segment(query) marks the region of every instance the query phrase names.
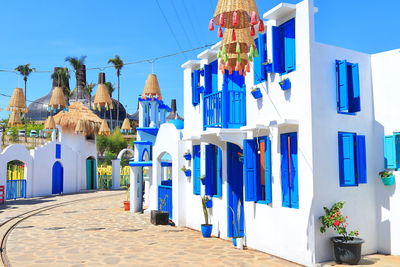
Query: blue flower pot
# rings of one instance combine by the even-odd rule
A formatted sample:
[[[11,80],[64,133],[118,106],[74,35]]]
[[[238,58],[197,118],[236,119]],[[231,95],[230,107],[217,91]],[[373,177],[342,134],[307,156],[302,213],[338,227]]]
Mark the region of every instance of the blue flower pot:
[[[291,83],[289,79],[286,79],[284,80],[279,83],[282,90],[287,90],[291,89]]]
[[[394,175],[389,176],[391,177],[385,178],[381,178],[384,185],[386,186],[390,186],[394,185],[395,181],[395,179]]]
[[[186,170],[185,173],[186,176],[189,177],[191,176],[191,170]]]
[[[251,93],[255,99],[259,99],[263,97],[263,96],[259,88],[256,89],[258,90],[251,91]]]
[[[204,238],[209,238],[211,236],[212,230],[213,225],[208,225],[202,224],[201,227],[201,231]]]
[[[266,69],[267,73],[273,73],[272,64],[271,62],[270,64],[268,64],[266,65]]]
[[[204,177],[204,179],[200,179],[201,182],[204,186],[206,181],[205,180],[205,179]]]
[[[208,200],[206,203],[206,207],[208,208],[212,208],[213,204],[212,199]]]
[[[191,160],[191,154],[184,154],[184,158],[187,160]]]

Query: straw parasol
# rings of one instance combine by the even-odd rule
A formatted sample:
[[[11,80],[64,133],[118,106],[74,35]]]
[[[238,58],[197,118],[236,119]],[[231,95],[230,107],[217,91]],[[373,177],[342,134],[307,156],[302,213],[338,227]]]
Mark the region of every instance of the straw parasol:
[[[130,122],[128,118],[124,118],[126,119],[124,120],[122,125],[121,130],[130,131],[132,130],[132,128],[130,124]]]
[[[57,128],[56,127],[55,121],[53,116],[49,116],[46,120],[44,125],[44,129],[48,130],[52,130]]]
[[[154,74],[149,74],[148,78],[147,78],[142,97],[146,98],[147,97],[151,97],[151,98],[155,97],[160,100],[162,99],[161,91],[160,89],[158,80],[156,75]]]
[[[69,106],[69,110],[65,112],[61,112],[54,116],[55,124],[61,126],[63,132],[70,133],[76,133],[76,129],[85,131],[78,131],[86,136],[97,134],[98,131],[102,122],[102,120],[94,113],[90,109],[80,102],[76,102]],[[81,126],[77,127],[80,122]]]
[[[60,87],[55,87],[52,92],[52,94],[51,98],[49,102],[49,108],[58,110],[60,109],[64,109],[67,105],[65,99],[64,93],[62,88]]]
[[[105,73],[101,72],[100,71],[98,78],[98,86],[94,99],[94,108],[96,108],[99,110],[103,107],[105,107],[108,111],[108,108],[113,109],[112,99],[111,98],[108,90],[106,85],[105,84],[106,80],[105,79]]]
[[[106,120],[103,120],[100,127],[98,134],[101,135],[106,136],[110,135],[111,132],[107,122]]]
[[[8,122],[8,126],[20,126],[22,125],[22,121],[20,117],[19,112],[13,111],[10,115]]]
[[[12,95],[7,108],[7,111],[16,111],[24,113],[26,113],[28,110],[26,105],[24,93],[22,88],[15,88]]]

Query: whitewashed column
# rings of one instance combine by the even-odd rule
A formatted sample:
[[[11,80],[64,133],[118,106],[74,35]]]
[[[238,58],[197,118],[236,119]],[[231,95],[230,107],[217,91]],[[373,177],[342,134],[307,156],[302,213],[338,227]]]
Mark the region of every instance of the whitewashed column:
[[[142,210],[143,197],[142,196],[142,178],[143,180],[142,173],[142,168],[138,167],[131,167],[130,174],[130,211],[133,212],[141,212]]]
[[[120,164],[121,160],[119,159],[116,159],[112,160],[112,189],[119,189],[120,187]]]

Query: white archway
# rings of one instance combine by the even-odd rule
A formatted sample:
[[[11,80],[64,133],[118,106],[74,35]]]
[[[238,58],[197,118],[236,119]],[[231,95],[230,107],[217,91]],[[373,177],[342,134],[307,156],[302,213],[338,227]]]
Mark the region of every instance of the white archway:
[[[131,149],[127,148],[122,150],[121,150],[118,155],[117,158],[117,159],[121,160],[123,155],[127,152],[129,152],[133,154],[134,156],[134,151]]]

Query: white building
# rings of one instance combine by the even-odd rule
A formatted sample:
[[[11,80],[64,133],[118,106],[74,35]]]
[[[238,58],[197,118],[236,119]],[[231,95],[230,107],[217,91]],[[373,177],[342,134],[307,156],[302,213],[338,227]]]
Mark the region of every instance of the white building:
[[[397,226],[400,222],[400,194],[395,186],[385,188],[377,174],[384,169],[384,136],[399,130],[396,104],[397,88],[400,78],[396,73],[400,55],[399,50],[373,55],[317,43],[314,36],[314,15],[316,11],[312,0],[305,0],[296,5],[283,3],[264,13],[266,32],[258,35],[257,44],[261,56],[254,61],[253,70],[244,78],[238,75],[221,74],[218,70],[217,52],[219,45],[199,54],[197,59],[184,63],[184,108],[185,126],[182,131],[168,124],[161,125],[153,151],[153,165],[160,166],[160,155],[170,153],[172,161],[172,202],[173,220],[176,224],[199,230],[203,220],[200,195],[213,195],[213,206],[210,210],[213,235],[226,239],[236,235],[232,220],[236,215],[239,200],[242,205],[240,234],[245,235],[246,246],[302,264],[311,265],[332,259],[333,255],[329,239],[334,233],[320,234],[319,218],[323,213],[323,208],[339,201],[346,201],[344,213],[349,216],[349,229],[359,229],[361,238],[365,239],[362,254],[381,253],[400,254],[400,231]],[[153,168],[153,177],[150,187],[150,209],[158,209],[161,168]],[[186,177],[179,169],[184,165],[193,171],[191,177]],[[257,99],[251,94],[254,87],[258,88],[263,97]],[[188,149],[194,159],[185,162],[183,155]],[[205,174],[204,187],[199,180]],[[287,90],[284,86],[289,80],[291,84]],[[261,64],[268,61],[273,63],[267,65]],[[387,162],[397,159],[387,158]]]

